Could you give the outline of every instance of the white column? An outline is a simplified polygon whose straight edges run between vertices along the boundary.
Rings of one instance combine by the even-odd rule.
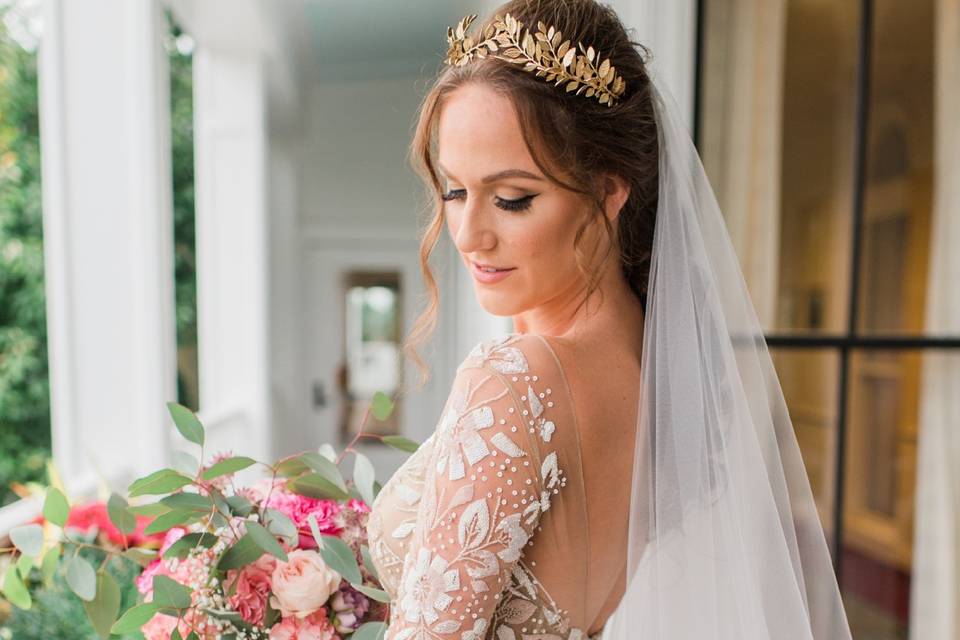
[[[165,464],[170,424],[165,402],[176,399],[171,186],[167,57],[161,40],[166,24],[155,0],[92,0],[80,3],[63,0],[44,1],[44,32],[39,50],[40,114],[42,153],[45,266],[54,459],[70,491],[85,491],[103,475],[123,490],[127,478]]]
[[[696,39],[696,0],[612,0],[608,3],[616,10],[633,38],[651,50],[652,56],[650,68],[655,78],[661,80],[683,110],[684,120],[691,132],[694,119],[695,76],[697,44]]]
[[[195,175],[196,180],[198,340],[201,417],[208,429],[208,451],[230,450],[261,459],[271,459],[269,389],[268,326],[268,235],[265,175],[266,127],[264,65],[259,52],[207,46],[200,35],[194,53]]]
[[[913,583],[911,594],[910,638],[916,640],[957,638],[960,633],[960,531],[960,434],[957,421],[960,410],[960,354],[953,352],[928,352],[923,355],[913,550]],[[960,255],[956,250],[960,235],[960,129],[956,115],[960,109],[960,4],[952,0],[939,0],[937,12],[935,46],[935,126],[933,228],[931,238],[929,289],[926,311],[926,333],[937,336],[956,335],[960,324]]]

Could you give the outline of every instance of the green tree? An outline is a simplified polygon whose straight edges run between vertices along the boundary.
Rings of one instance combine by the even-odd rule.
[[[50,423],[41,203],[41,185],[36,53],[26,49],[9,35],[5,20],[9,7],[0,7],[0,506],[17,498],[9,489],[9,483],[42,480],[50,448]]]

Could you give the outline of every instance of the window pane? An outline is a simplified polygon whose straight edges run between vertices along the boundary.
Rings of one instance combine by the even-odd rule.
[[[844,508],[842,588],[855,638],[920,638],[945,636],[909,630],[912,625],[934,623],[940,615],[950,617],[956,603],[942,597],[960,578],[960,568],[949,560],[955,555],[957,504],[947,496],[960,479],[960,433],[956,428],[957,403],[956,392],[960,385],[960,352],[867,350],[854,353],[851,359]],[[924,612],[911,611],[911,599],[923,603]]]
[[[365,425],[363,420],[371,400],[377,391],[393,396],[399,390],[401,370],[400,319],[400,273],[381,273],[353,273],[349,275],[346,293],[345,353],[347,366],[341,384],[346,398],[342,429],[347,441],[353,438],[363,426],[363,432],[385,435],[399,433],[397,408],[386,421],[380,422],[369,416]]]
[[[866,333],[902,333],[919,334],[924,332],[924,303],[928,285],[933,177],[934,80],[934,0],[918,0],[908,3],[891,0],[876,0],[872,40],[864,218],[862,227],[858,331]]]
[[[832,551],[834,526],[833,518],[835,487],[837,410],[839,382],[839,357],[836,351],[825,349],[782,349],[771,349],[771,356],[782,387],[792,423],[796,434],[826,537]]]
[[[832,333],[844,331],[848,320],[852,218],[855,99],[859,2],[818,2],[799,0],[771,3],[764,0],[705,0],[704,5],[705,29],[701,78],[701,153],[734,241],[760,321],[767,332]]]

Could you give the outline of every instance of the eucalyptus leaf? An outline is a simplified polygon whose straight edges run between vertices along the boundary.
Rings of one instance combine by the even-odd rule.
[[[194,477],[199,473],[200,465],[199,460],[193,455],[187,452],[178,450],[171,451],[171,458],[172,466],[177,470],[189,476]]]
[[[253,539],[248,532],[222,554],[217,566],[218,570],[224,571],[245,566],[259,559],[264,554],[263,550]]]
[[[319,551],[326,564],[353,585],[362,584],[362,577],[353,551],[343,540],[333,535],[321,534],[317,540],[320,547]],[[312,513],[308,519],[315,523],[315,518]]]
[[[342,490],[346,492],[346,483],[338,466],[332,461],[322,454],[313,452],[307,452],[299,456],[311,469],[321,476],[325,478]]]
[[[356,584],[351,587],[382,603],[390,603],[390,596],[383,590],[361,584]]]
[[[226,498],[225,500],[231,513],[241,517],[245,517],[251,513],[253,509],[253,504],[246,498],[240,495],[234,495]]]
[[[176,427],[182,436],[189,441],[199,445],[203,447],[204,441],[204,430],[202,425],[196,415],[188,408],[176,402],[168,402],[167,407],[174,421]]]
[[[204,515],[196,511],[176,510],[161,515],[156,518],[144,529],[144,534],[149,535],[164,532],[178,525],[182,525],[200,518]]]
[[[43,546],[43,528],[38,524],[29,524],[12,528],[9,533],[12,542],[23,554],[35,557],[41,554]]]
[[[138,479],[133,482],[129,488],[129,495],[133,497],[141,495],[154,495],[170,493],[187,485],[193,481],[188,477],[172,469],[165,468]]]
[[[133,533],[137,526],[136,517],[129,511],[127,501],[117,493],[112,493],[109,498],[107,504],[108,515],[111,521],[117,528],[125,534]]]
[[[66,581],[71,590],[80,598],[85,601],[92,601],[96,595],[97,582],[96,573],[90,563],[84,558],[78,555],[74,555],[67,563],[66,572]]]
[[[120,606],[121,598],[120,590],[115,580],[109,573],[102,571],[97,574],[96,596],[92,601],[82,603],[93,628],[102,640],[109,640],[112,625],[116,621]]]
[[[379,582],[380,582],[379,574],[373,561],[369,547],[363,543],[361,546],[361,555],[364,565],[370,574]]]
[[[34,557],[30,555],[21,554],[16,563],[17,569],[21,577],[25,580],[28,578],[30,571],[34,564]]]
[[[4,576],[3,587],[3,594],[10,603],[19,608],[25,610],[29,610],[32,605],[32,600],[29,592],[22,581],[15,565],[11,563],[7,568]]]
[[[267,530],[276,535],[285,539],[290,545],[297,546],[299,538],[298,526],[283,512],[272,508],[266,508],[264,512],[263,520]]]
[[[319,499],[331,499],[342,500],[349,497],[349,493],[341,489],[327,479],[320,475],[315,473],[308,473],[288,480],[286,485],[288,489],[295,493],[308,497]]]
[[[178,492],[161,499],[161,503],[172,510],[182,510],[189,511],[210,512],[214,509],[212,499],[208,496],[204,496],[197,493],[185,492]]]
[[[59,565],[59,561],[61,553],[61,545],[56,545],[47,550],[41,562],[41,575],[44,585],[48,587],[52,585],[54,575]]]
[[[318,453],[326,458],[332,462],[336,462],[337,454],[332,445],[328,443],[325,443],[318,448]]]
[[[360,626],[351,636],[351,640],[384,640],[387,627],[384,622],[367,622]]]
[[[132,514],[154,517],[170,511],[170,508],[159,502],[152,502],[139,505],[129,506],[128,509]]]
[[[134,547],[132,547],[121,552],[121,556],[129,559],[145,567],[147,566],[157,559],[158,554],[157,550]]]
[[[384,421],[390,416],[394,409],[394,404],[391,398],[381,391],[375,392],[371,402],[371,411],[375,418],[380,421]]]
[[[118,635],[140,631],[141,627],[151,620],[158,610],[158,606],[154,602],[149,602],[134,606],[127,610],[111,627],[111,632]]]
[[[174,542],[163,554],[163,558],[168,559],[174,558],[183,559],[187,557],[191,549],[198,547],[211,548],[217,541],[217,536],[208,532],[196,532],[186,534]]]
[[[382,436],[382,441],[387,444],[397,449],[408,452],[414,452],[419,448],[419,444],[405,437],[394,435],[388,435],[386,436]]]
[[[66,524],[69,514],[69,504],[62,492],[58,489],[54,487],[50,487],[47,491],[43,508],[43,515],[46,520],[62,528]]]
[[[257,522],[247,521],[245,523],[247,533],[260,548],[282,561],[286,562],[288,558],[286,553],[273,534]]]
[[[232,474],[256,464],[256,460],[248,457],[238,456],[222,460],[214,464],[204,471],[202,477],[206,480],[210,480],[225,475]]]
[[[191,593],[191,589],[167,576],[161,575],[153,575],[153,598],[152,602],[161,608],[185,609],[191,606],[192,602]]]
[[[355,453],[355,459],[353,480],[364,501],[369,505],[373,503],[374,498],[373,491],[373,485],[376,480],[374,467],[368,458],[361,453]]]

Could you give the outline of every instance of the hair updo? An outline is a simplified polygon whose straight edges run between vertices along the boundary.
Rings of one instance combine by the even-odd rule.
[[[562,32],[562,39],[592,47],[613,65],[626,83],[624,92],[612,107],[554,84],[517,65],[493,57],[475,58],[460,66],[445,66],[421,102],[409,159],[432,197],[433,213],[423,232],[420,247],[420,263],[428,294],[427,305],[416,320],[403,345],[404,352],[418,364],[421,385],[428,379],[427,367],[415,347],[427,340],[436,327],[440,293],[428,262],[444,228],[442,189],[434,158],[437,121],[446,96],[456,88],[469,83],[483,83],[512,100],[528,150],[540,170],[553,183],[577,193],[595,205],[575,235],[574,248],[581,273],[586,277],[587,291],[581,306],[599,285],[600,269],[616,250],[623,273],[644,309],[658,196],[658,138],[646,65],[650,55],[645,46],[631,40],[615,10],[594,0],[511,0],[494,9],[486,19],[471,26],[468,33],[480,34],[495,15],[511,14],[533,32],[540,21]],[[617,174],[629,184],[630,194],[618,216],[616,233],[603,211],[602,187],[594,178],[601,173]],[[588,271],[580,244],[587,227],[600,220],[611,243],[595,269]]]

